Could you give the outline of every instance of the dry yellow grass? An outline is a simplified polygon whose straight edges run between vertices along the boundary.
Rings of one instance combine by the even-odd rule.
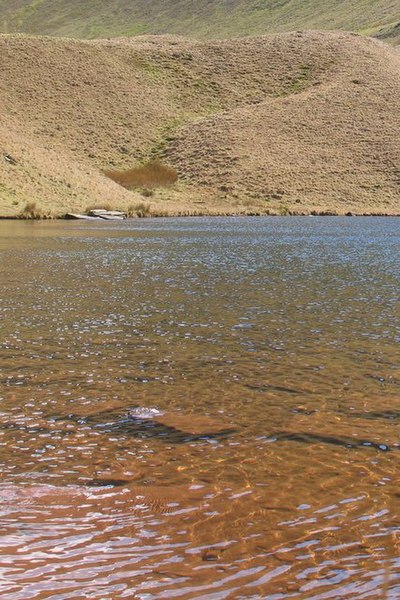
[[[191,41],[170,36],[153,36],[130,39],[85,41],[0,35],[0,216],[19,215],[29,202],[35,202],[37,211],[57,215],[104,204],[121,209],[144,204],[147,214],[278,214],[319,212],[400,214],[400,52],[375,40],[344,33],[298,32],[222,41]],[[138,177],[132,192],[104,175],[104,171],[141,173],[140,165],[157,158],[177,171],[179,181],[168,188],[146,189],[153,185]]]

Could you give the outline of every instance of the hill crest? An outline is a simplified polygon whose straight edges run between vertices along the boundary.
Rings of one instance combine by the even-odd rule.
[[[360,2],[337,0],[283,0],[279,2],[272,0],[199,0],[195,2],[187,0],[115,0],[71,0],[67,3],[63,0],[0,0],[0,31],[7,33],[23,32],[33,34],[88,38],[131,36],[143,34],[176,34],[200,38],[223,38],[235,36],[245,36],[296,30],[315,29],[333,30],[340,29],[378,36],[393,43],[399,42],[399,9],[393,0],[364,0]]]

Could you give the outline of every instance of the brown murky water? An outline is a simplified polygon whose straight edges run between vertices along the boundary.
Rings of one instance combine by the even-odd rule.
[[[119,223],[0,223],[1,340],[0,439],[1,456],[0,507],[0,596],[5,599],[226,599],[310,600],[400,598],[400,439],[399,220],[364,218],[234,218],[230,219],[150,220]]]

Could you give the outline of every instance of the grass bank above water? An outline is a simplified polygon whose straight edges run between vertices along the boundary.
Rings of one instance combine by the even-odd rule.
[[[375,212],[373,211],[360,213],[348,211],[344,213],[323,210],[300,211],[293,211],[289,210],[285,207],[281,207],[276,210],[265,210],[243,206],[243,207],[238,206],[236,210],[209,210],[206,206],[195,208],[182,207],[173,209],[169,208],[161,209],[153,205],[149,202],[140,202],[129,206],[127,210],[123,211],[128,219],[135,218],[189,217],[198,217],[213,216],[217,217],[236,216],[250,216],[254,217],[259,216],[283,216],[287,217],[294,216],[323,216],[327,217],[344,216],[350,217],[355,216],[372,216],[376,217],[391,216],[400,216],[400,212],[398,213]],[[29,220],[48,220],[70,218],[68,214],[57,214],[43,211],[33,202],[27,204],[23,211],[17,216],[0,217],[0,219]],[[113,210],[109,204],[97,207],[107,210]],[[88,207],[81,214],[88,214],[94,207]]]
[[[57,217],[69,212],[84,212],[87,207],[108,205],[112,209],[145,215],[252,214],[398,214],[400,210],[400,183],[398,175],[400,140],[394,133],[400,129],[399,51],[375,40],[340,32],[295,32],[258,37],[215,41],[196,41],[168,36],[154,36],[131,39],[82,41],[21,36],[0,36],[2,88],[0,92],[0,215],[6,217]],[[145,179],[145,166],[157,160],[175,175],[164,188]]]

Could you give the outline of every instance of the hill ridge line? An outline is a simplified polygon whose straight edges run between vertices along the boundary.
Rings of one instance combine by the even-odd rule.
[[[84,4],[78,0],[70,0],[67,4],[61,0],[0,0],[0,32],[21,32],[62,37],[90,38],[132,36],[144,34],[175,34],[202,39],[213,39],[300,30],[346,30],[379,37],[393,43],[399,43],[400,37],[398,8],[392,0],[364,0],[361,7],[358,3],[335,0],[311,0],[305,4],[303,0],[295,0],[278,4],[272,0],[266,0],[261,3],[242,0],[230,0],[228,6],[218,0],[199,0],[195,3],[175,0],[166,3],[161,0],[154,0],[150,3],[145,0],[119,0],[117,4],[102,0],[87,0]]]

